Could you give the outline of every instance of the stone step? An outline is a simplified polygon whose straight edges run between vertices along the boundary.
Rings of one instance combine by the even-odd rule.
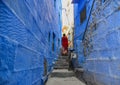
[[[69,66],[68,62],[66,65],[66,63],[62,63],[60,64],[55,64],[55,66]]]
[[[69,66],[69,63],[67,62],[57,62],[56,61],[55,66]]]
[[[69,64],[56,64],[55,66],[57,67],[58,66],[69,66]]]
[[[61,77],[61,78],[65,77],[63,78],[68,77],[72,77],[76,75],[73,73],[65,73],[67,72],[63,73],[55,72],[51,74],[51,77]]]
[[[68,64],[68,62],[64,61],[56,61],[55,64]]]
[[[75,72],[82,72],[83,74],[84,70],[83,68],[75,68],[75,70],[74,68]]]
[[[69,66],[69,64],[56,64],[53,66]]]
[[[56,65],[53,67],[69,67],[69,65]]]
[[[66,70],[68,69],[64,69],[62,70],[54,70],[51,75],[51,77],[59,77],[63,78],[67,77],[71,77],[75,76],[75,73],[71,71]]]
[[[68,59],[68,56],[61,56],[57,59]]]
[[[60,59],[56,60],[56,62],[59,61],[63,62],[67,62],[67,60],[65,59]]]
[[[56,62],[55,63],[54,69],[68,69],[69,65],[68,61],[67,63],[68,56],[60,56]]]
[[[68,69],[70,67],[68,66],[64,66],[56,65],[55,64],[54,69]]]

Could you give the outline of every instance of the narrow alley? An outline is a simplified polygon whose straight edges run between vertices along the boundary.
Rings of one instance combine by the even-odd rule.
[[[0,85],[120,85],[120,0],[0,0]]]

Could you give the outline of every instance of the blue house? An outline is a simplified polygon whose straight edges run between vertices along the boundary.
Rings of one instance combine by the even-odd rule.
[[[78,56],[79,63],[82,67],[82,65],[85,59],[83,51],[84,46],[83,48],[83,41],[82,43],[83,37],[85,32],[87,27],[86,27],[88,23],[89,18],[90,16],[93,3],[93,0],[73,0],[74,6],[74,48],[75,48],[77,53],[79,57]]]
[[[58,56],[61,40],[61,0],[10,0],[0,0],[0,85],[43,85],[43,84],[47,77],[50,72],[52,71],[53,63]]]
[[[73,0],[74,6],[74,19],[75,23],[74,24],[75,27],[74,32],[74,44],[76,52],[77,52],[79,65],[83,67],[85,71],[84,74],[84,78],[88,84],[89,85],[119,85],[120,83],[120,40],[120,30],[119,32],[120,24],[120,1],[118,0],[110,1],[112,0]]]

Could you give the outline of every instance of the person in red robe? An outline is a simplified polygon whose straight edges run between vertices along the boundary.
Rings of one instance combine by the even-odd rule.
[[[67,54],[68,52],[68,39],[66,35],[64,34],[63,33],[62,42],[62,47],[63,51],[62,49],[62,54]]]

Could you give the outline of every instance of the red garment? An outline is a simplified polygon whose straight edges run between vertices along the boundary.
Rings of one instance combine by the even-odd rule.
[[[63,36],[62,39],[62,45],[66,51],[67,49],[68,51],[68,38],[65,36]]]

